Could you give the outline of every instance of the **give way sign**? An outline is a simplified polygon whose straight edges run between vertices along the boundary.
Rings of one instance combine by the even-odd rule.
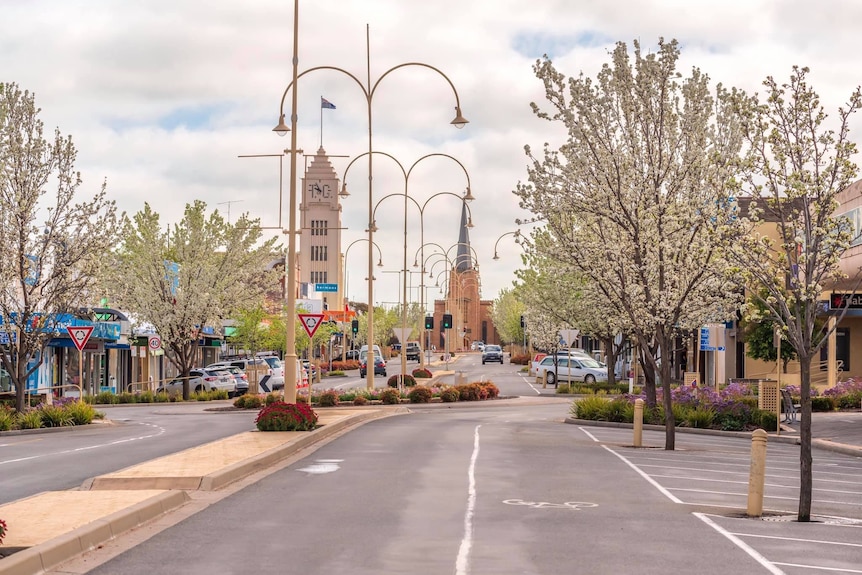
[[[298,316],[306,332],[310,338],[313,337],[324,318],[323,314],[308,313],[304,314],[300,313]]]
[[[66,328],[74,345],[79,351],[83,350],[91,335],[94,329],[94,326],[67,326]]]

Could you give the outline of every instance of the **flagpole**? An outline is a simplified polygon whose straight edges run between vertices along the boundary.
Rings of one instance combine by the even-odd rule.
[[[322,148],[322,135],[323,125],[322,121],[323,115],[322,109],[323,111],[323,98],[321,95],[320,114],[320,142],[319,147]]]

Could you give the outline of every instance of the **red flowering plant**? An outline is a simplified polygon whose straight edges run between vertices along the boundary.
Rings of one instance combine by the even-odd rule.
[[[1,518],[0,520],[0,543],[2,543],[7,532],[7,524]]]
[[[309,431],[315,428],[319,417],[307,403],[301,403],[291,404],[283,402],[276,402],[262,408],[255,421],[258,430],[263,431]]]

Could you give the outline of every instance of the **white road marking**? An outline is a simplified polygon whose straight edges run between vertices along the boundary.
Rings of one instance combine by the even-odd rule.
[[[813,569],[819,571],[826,571],[846,573],[854,573],[858,574],[862,573],[862,571],[858,570],[842,568],[831,568],[823,566],[806,565],[800,564],[784,563],[776,562],[775,565],[780,565],[788,567],[792,567],[806,569]]]
[[[164,433],[165,429],[159,426],[147,423],[141,423],[140,425],[156,428],[158,431],[152,434],[117,440],[111,442],[55,452],[21,458],[5,460],[0,461],[0,465],[24,461],[55,456],[97,449],[130,442],[140,440],[156,437]]]
[[[339,464],[344,460],[338,459],[327,459],[325,460],[317,460],[311,465],[307,467],[299,469],[297,470],[310,474],[320,474],[331,473],[339,470],[340,468]]]
[[[693,515],[711,527],[736,545],[774,575],[786,575],[784,572],[758,552],[740,539],[720,526],[710,519],[705,514],[699,513],[693,513]]]
[[[843,542],[797,538],[783,537],[768,535],[748,533],[733,532],[734,535],[742,537],[757,538],[808,543],[813,543],[827,545],[858,547],[862,548],[862,544]]]
[[[469,556],[472,545],[473,527],[473,516],[475,511],[476,495],[475,469],[480,447],[479,438],[479,430],[482,425],[477,425],[474,431],[474,446],[468,470],[468,495],[467,508],[465,512],[464,523],[464,533],[456,561],[456,575],[465,575],[469,572],[468,565]]]

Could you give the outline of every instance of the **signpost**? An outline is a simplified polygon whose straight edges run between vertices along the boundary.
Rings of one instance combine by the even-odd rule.
[[[73,343],[79,352],[79,375],[78,380],[79,398],[79,402],[83,402],[83,350],[87,343],[94,329],[94,326],[67,326],[66,329]]]

